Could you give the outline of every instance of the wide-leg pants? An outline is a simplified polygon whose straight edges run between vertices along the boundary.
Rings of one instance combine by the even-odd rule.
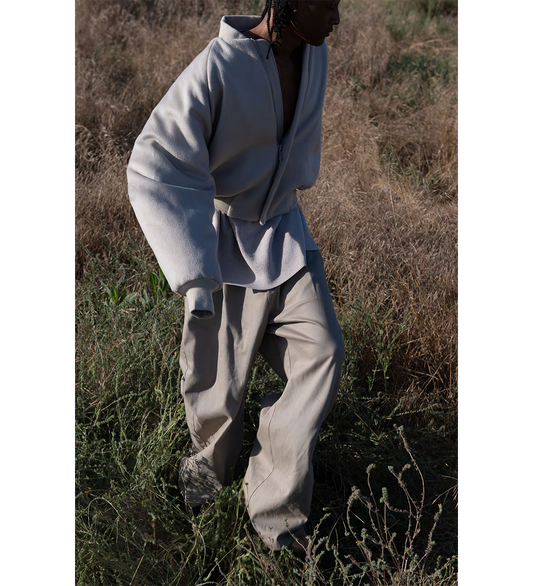
[[[229,481],[241,450],[243,439],[243,410],[246,387],[255,356],[259,351],[273,369],[287,383],[283,392],[264,396],[256,438],[245,477],[246,506],[253,525],[264,542],[274,549],[279,549],[301,535],[310,512],[313,483],[312,457],[321,424],[331,409],[337,393],[345,347],[325,278],[321,254],[317,251],[307,252],[307,266],[282,285],[265,292],[229,285],[214,294],[215,316],[209,319],[196,319],[189,314],[187,303],[180,359],[182,374],[181,390],[184,400],[187,420],[194,448],[193,454],[181,460],[180,484],[191,507],[204,502]]]

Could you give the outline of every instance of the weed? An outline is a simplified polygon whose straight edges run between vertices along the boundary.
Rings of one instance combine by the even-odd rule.
[[[392,362],[394,353],[398,350],[398,342],[409,318],[409,314],[405,317],[404,321],[396,326],[391,333],[390,326],[393,308],[387,310],[379,302],[376,308],[370,308],[363,300],[356,298],[353,303],[347,305],[347,310],[353,310],[351,322],[355,325],[356,332],[352,339],[357,340],[357,347],[350,350],[350,355],[360,357],[369,352],[373,355],[373,365],[367,374],[368,392],[372,393],[379,376],[383,391],[387,393],[388,372]]]
[[[419,542],[423,529],[422,525],[424,510],[426,506],[426,494],[424,478],[408,444],[402,427],[396,428],[411,462],[406,464],[397,473],[391,465],[389,470],[396,480],[404,495],[404,509],[391,504],[387,488],[383,486],[379,502],[374,492],[371,481],[371,474],[376,465],[369,465],[367,469],[367,483],[370,496],[365,498],[360,490],[354,487],[347,506],[347,523],[350,534],[353,536],[362,555],[362,561],[354,559],[352,555],[347,556],[362,572],[358,577],[370,580],[375,586],[413,584],[421,577],[427,579],[426,567],[435,543],[432,538],[442,513],[442,505],[439,504],[429,528],[425,533],[425,539],[420,549]],[[355,501],[362,503],[367,512],[369,528],[363,527],[360,533],[353,528],[352,517],[360,519],[352,510]],[[412,467],[415,469],[420,481],[420,499],[414,497],[407,485],[405,475]],[[448,573],[453,570],[455,559],[450,557],[441,567],[441,559],[438,558],[433,572],[436,578],[442,578],[443,572]],[[405,537],[397,539],[400,526]],[[403,524],[398,518],[404,517]]]

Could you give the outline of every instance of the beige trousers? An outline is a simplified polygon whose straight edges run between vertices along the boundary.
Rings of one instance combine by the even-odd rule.
[[[260,352],[273,369],[287,383],[283,393],[267,395],[263,400],[256,440],[245,477],[245,494],[247,509],[253,525],[264,542],[275,550],[287,545],[303,533],[310,511],[313,482],[312,457],[321,424],[331,409],[337,393],[344,354],[344,345],[325,278],[322,259],[318,251],[307,252],[307,266],[281,286],[267,291],[260,291],[228,285],[214,294],[215,317],[203,320],[192,317],[186,307],[180,362],[183,374],[181,390],[184,400],[188,425],[195,449],[192,455],[181,460],[180,483],[188,503],[193,506],[203,503],[231,480],[231,475],[240,453],[243,439],[243,407],[247,382],[256,353]]]

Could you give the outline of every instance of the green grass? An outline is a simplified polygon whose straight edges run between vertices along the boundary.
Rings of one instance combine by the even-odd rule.
[[[453,584],[456,524],[453,493],[456,464],[454,423],[450,407],[434,393],[433,401],[409,405],[390,388],[389,373],[394,370],[403,324],[396,324],[398,336],[385,340],[382,322],[391,316],[381,308],[370,308],[361,300],[339,313],[348,351],[338,401],[321,432],[315,458],[315,494],[311,519],[315,527],[309,559],[301,561],[287,551],[274,554],[263,548],[242,507],[241,484],[253,439],[263,389],[281,390],[282,383],[261,359],[257,360],[248,389],[245,444],[233,483],[195,520],[178,496],[177,473],[180,457],[191,448],[179,388],[179,345],[181,332],[182,300],[167,289],[163,280],[156,275],[151,254],[142,244],[91,258],[83,281],[77,287],[76,512],[78,585],[307,584]],[[387,502],[368,507],[363,495],[373,498],[371,490],[387,495]],[[402,485],[389,469],[402,470],[408,463],[413,470],[404,470]],[[402,543],[397,553],[389,543],[393,532]],[[424,559],[424,570],[419,560],[428,549],[428,534],[435,543]],[[367,485],[367,467],[374,463],[372,482]],[[406,531],[413,536],[409,548],[404,544]],[[410,581],[393,581],[401,574]],[[421,503],[422,478],[426,495]],[[407,436],[409,451],[401,437]],[[432,531],[435,515],[440,517]]]

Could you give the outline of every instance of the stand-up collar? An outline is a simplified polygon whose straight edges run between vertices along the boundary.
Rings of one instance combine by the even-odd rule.
[[[247,38],[239,31],[246,30],[256,27],[261,21],[261,16],[235,15],[236,16],[227,15],[222,17],[219,32],[219,37],[229,40],[230,39],[238,39]]]

